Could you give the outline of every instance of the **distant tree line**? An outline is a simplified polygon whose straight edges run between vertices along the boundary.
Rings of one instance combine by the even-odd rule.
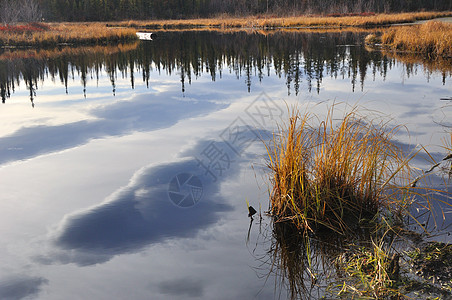
[[[36,0],[0,0],[0,21],[5,24],[9,24],[19,22],[31,22],[40,21],[42,18],[42,11],[40,6],[40,2]]]
[[[99,21],[137,19],[155,19],[201,17],[216,16],[222,14],[226,14],[235,16],[239,15],[262,14],[266,13],[279,15],[306,14],[356,13],[369,12],[393,12],[427,10],[452,10],[452,0],[0,0],[0,17],[3,23],[15,21],[34,21],[42,16],[51,21]]]

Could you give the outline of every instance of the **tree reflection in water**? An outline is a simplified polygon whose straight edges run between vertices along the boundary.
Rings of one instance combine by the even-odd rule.
[[[171,75],[177,73],[180,78],[182,91],[197,78],[204,74],[209,74],[212,81],[221,80],[224,72],[232,73],[239,79],[243,78],[249,92],[255,80],[262,81],[264,77],[276,76],[284,78],[288,94],[299,93],[303,81],[309,92],[320,92],[324,76],[335,78],[349,79],[353,92],[358,85],[362,89],[366,79],[378,76],[385,78],[388,71],[395,66],[397,60],[376,51],[367,51],[362,44],[366,33],[340,32],[332,33],[310,32],[274,32],[265,34],[240,32],[227,33],[204,31],[186,31],[184,32],[159,32],[154,41],[148,41],[137,44],[103,47],[64,48],[55,50],[0,52],[0,94],[3,102],[9,99],[18,85],[25,84],[30,93],[30,100],[34,104],[38,81],[53,80],[57,79],[67,88],[69,79],[75,80],[76,74],[80,79],[86,97],[86,82],[91,79],[99,80],[102,72],[106,73],[111,83],[113,96],[116,91],[116,82],[118,75],[130,78],[131,89],[135,87],[136,73],[140,73],[142,80],[148,88],[151,73],[156,72]],[[437,67],[430,65],[426,68],[427,78],[431,72],[442,71],[443,81],[451,74],[451,65],[449,60]],[[406,61],[406,76],[416,71],[419,62]]]

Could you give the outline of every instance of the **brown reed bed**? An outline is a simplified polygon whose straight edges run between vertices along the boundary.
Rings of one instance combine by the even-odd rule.
[[[430,21],[423,24],[406,27],[399,27],[384,31],[381,36],[375,35],[368,35],[365,41],[370,44],[380,44],[386,49],[397,52],[418,53],[430,58],[435,58],[439,57],[444,58],[452,58],[452,24],[435,21]]]
[[[328,229],[340,233],[345,233],[356,229],[363,220],[372,220],[383,210],[389,211],[394,215],[400,215],[410,202],[415,191],[410,191],[409,184],[413,177],[408,163],[410,159],[392,140],[394,136],[401,127],[390,127],[388,122],[372,120],[361,115],[354,109],[344,115],[339,124],[334,123],[332,107],[325,119],[321,121],[308,113],[302,115],[297,110],[293,111],[289,123],[276,134],[271,145],[267,145],[269,160],[269,167],[272,173],[271,214],[276,222],[293,222],[303,233],[315,232],[321,229]],[[317,126],[312,125],[313,120],[317,122]]]
[[[33,30],[33,28],[27,28],[30,30],[0,30],[0,46],[19,47],[53,47],[66,44],[75,45],[99,45],[114,44],[134,41],[138,39],[135,30],[131,28],[112,28],[108,27],[104,24],[98,23],[50,23],[45,26],[46,30]]]
[[[121,26],[139,28],[165,29],[176,28],[216,27],[223,28],[254,28],[265,29],[285,27],[327,27],[331,28],[350,27],[370,27],[381,26],[399,23],[406,23],[435,18],[452,16],[452,12],[413,12],[411,13],[384,14],[349,16],[312,16],[306,15],[287,17],[261,16],[236,17],[222,16],[215,18],[172,20],[165,20],[139,21],[137,20],[111,23],[110,26]]]
[[[245,32],[249,34],[257,34],[265,36],[269,36],[273,35],[277,33],[341,33],[345,32],[362,33],[377,33],[382,31],[377,28],[361,28],[357,27],[339,28],[277,28],[271,29],[249,28],[236,28],[228,27],[230,28],[212,27],[198,27],[196,28],[187,29],[185,28],[172,28],[162,29],[164,28],[153,29],[151,33],[156,34],[166,32],[184,32],[188,31],[193,32],[216,32],[225,34],[232,33]],[[151,31],[149,29],[143,31]]]

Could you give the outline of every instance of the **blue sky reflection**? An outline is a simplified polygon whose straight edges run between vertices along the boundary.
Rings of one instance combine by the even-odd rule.
[[[172,126],[183,119],[200,116],[226,107],[226,105],[207,100],[203,101],[181,100],[173,97],[168,92],[156,95],[144,94],[136,97],[129,101],[119,101],[93,109],[89,112],[97,119],[80,121],[59,125],[41,125],[30,127],[24,127],[19,129],[11,135],[0,137],[0,164],[33,157],[40,155],[71,148],[85,144],[91,140],[111,136],[119,136],[138,131],[149,131]]]

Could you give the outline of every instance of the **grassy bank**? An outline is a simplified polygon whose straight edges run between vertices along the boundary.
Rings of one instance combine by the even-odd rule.
[[[380,26],[398,23],[405,23],[435,18],[452,16],[452,12],[415,12],[413,13],[383,14],[367,14],[348,16],[308,16],[284,17],[262,16],[236,17],[238,18],[221,16],[217,18],[201,19],[173,20],[132,21],[114,23],[114,27],[118,25],[131,27],[156,29],[161,28],[185,28],[208,27],[233,28],[254,28],[265,29],[283,27],[371,27]]]
[[[376,36],[369,36],[366,38],[366,42],[373,43],[380,43],[385,47],[391,50],[424,54],[429,57],[439,57],[448,58],[452,57],[452,24],[447,24],[442,22],[430,21],[424,24],[407,27],[392,28],[391,30],[384,31],[380,37]]]
[[[0,27],[0,46],[23,47],[53,47],[64,44],[79,45],[98,45],[113,44],[137,40],[136,31],[130,28],[108,28],[105,24],[97,23],[62,23],[42,24],[32,24],[13,26],[8,26]]]
[[[157,20],[104,23],[55,23],[43,24],[39,23],[11,26],[0,26],[0,46],[23,47],[52,47],[63,44],[80,45],[101,45],[128,42],[137,39],[135,28],[144,28],[156,30],[193,29],[234,30],[265,30],[278,28],[293,29],[297,28],[312,29],[319,29],[368,28],[400,23],[404,23],[440,17],[452,16],[452,12],[416,12],[414,13],[384,14],[369,14],[338,16],[305,16],[289,17],[253,16],[238,18],[221,16],[217,18],[180,20]]]

